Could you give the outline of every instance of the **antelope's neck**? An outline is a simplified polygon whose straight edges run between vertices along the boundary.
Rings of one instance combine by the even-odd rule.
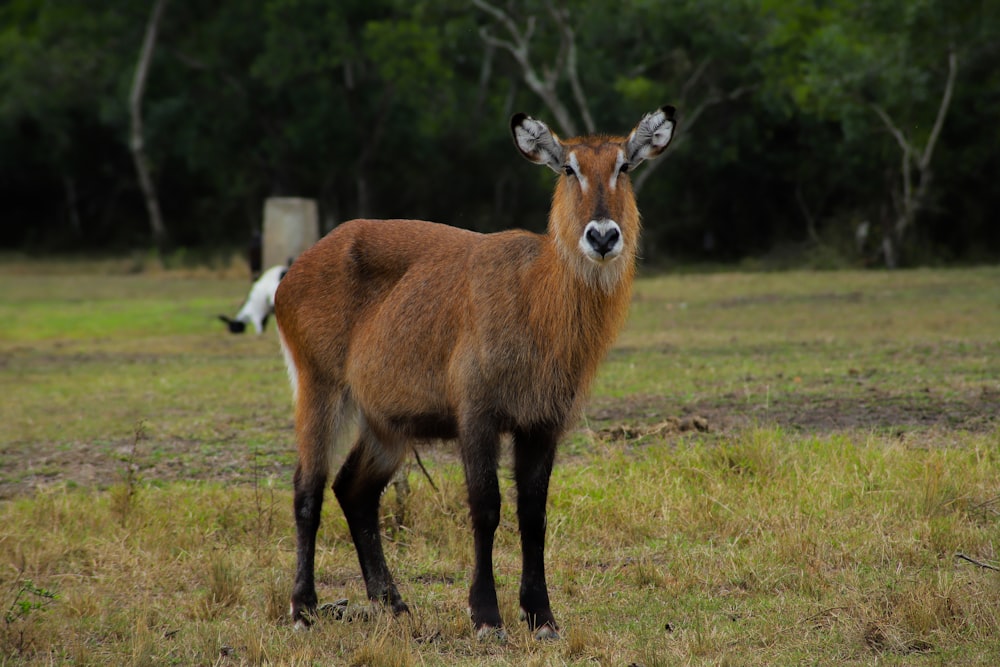
[[[594,270],[582,271],[579,265],[566,261],[565,250],[559,247],[556,239],[549,235],[536,265],[529,288],[533,291],[531,320],[539,340],[549,346],[554,358],[583,374],[588,382],[606,353],[613,343],[626,319],[630,304],[635,268],[633,255],[619,257],[615,262],[623,262],[622,266],[594,266]],[[599,271],[613,270],[613,281]]]

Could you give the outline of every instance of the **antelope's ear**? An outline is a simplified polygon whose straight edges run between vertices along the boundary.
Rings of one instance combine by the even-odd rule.
[[[542,122],[534,119],[523,113],[518,113],[511,118],[511,130],[515,144],[524,157],[533,163],[545,165],[558,173],[562,172],[565,155],[564,147],[557,136]]]
[[[675,107],[667,105],[653,112],[646,114],[639,122],[628,137],[625,148],[628,161],[632,169],[642,162],[658,157],[666,148],[674,135],[676,127],[675,114]]]

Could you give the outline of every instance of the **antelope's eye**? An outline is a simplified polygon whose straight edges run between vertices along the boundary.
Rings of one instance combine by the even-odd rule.
[[[620,167],[619,172],[623,174],[628,173],[630,166],[628,162],[624,162]]]
[[[571,166],[567,164],[563,166],[563,170],[566,175],[571,177],[575,176],[575,172],[572,166]]]

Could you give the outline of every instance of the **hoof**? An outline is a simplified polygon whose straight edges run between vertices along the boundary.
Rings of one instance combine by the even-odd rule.
[[[543,641],[544,640],[557,640],[561,638],[554,620],[546,621],[536,628],[531,627],[535,624],[530,622],[528,614],[522,606],[519,611],[519,621],[529,621],[529,628],[534,630],[533,636],[535,640]],[[534,622],[538,621],[537,617],[534,617]],[[548,615],[551,620],[551,611]]]
[[[476,630],[476,637],[478,641],[485,643],[495,643],[501,645],[505,644],[507,640],[507,635],[503,628],[484,624]]]
[[[315,607],[307,605],[303,607],[298,607],[294,601],[290,605],[290,615],[293,621],[293,627],[296,632],[301,632],[308,631],[315,620],[317,620],[317,615]]]

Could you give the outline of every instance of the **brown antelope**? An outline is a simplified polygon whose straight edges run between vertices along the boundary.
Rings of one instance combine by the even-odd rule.
[[[315,544],[325,486],[341,445],[357,424],[357,436],[332,485],[353,538],[369,599],[386,604],[397,614],[408,611],[386,565],[379,532],[379,497],[415,441],[457,439],[464,468],[474,539],[475,562],[469,596],[470,614],[477,636],[503,635],[493,575],[492,548],[502,505],[496,470],[502,434],[511,435],[523,564],[519,597],[523,614],[537,639],[558,637],[543,570],[547,491],[557,443],[570,424],[598,367],[627,316],[641,223],[628,173],[665,150],[675,130],[674,108],[667,106],[644,116],[628,137],[595,136],[561,140],[544,123],[519,113],[510,121],[514,142],[525,158],[559,173],[545,235],[516,230],[484,235],[430,222],[407,220],[355,220],[342,224],[296,260],[278,287],[274,305],[282,347],[296,399],[295,425],[299,459],[294,478],[294,508],[297,531],[297,565],[290,610],[297,627],[308,626],[318,609],[314,577]]]

